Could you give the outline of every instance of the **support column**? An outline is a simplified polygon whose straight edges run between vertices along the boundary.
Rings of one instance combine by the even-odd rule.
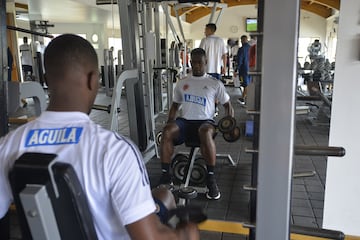
[[[345,157],[341,158],[329,157],[327,161],[326,183],[323,216],[323,228],[333,229],[342,231],[347,235],[351,235],[360,236],[360,209],[359,205],[360,193],[360,173],[359,175],[360,163],[359,159],[360,153],[359,143],[360,129],[358,123],[360,115],[359,111],[356,110],[360,103],[360,95],[358,94],[360,63],[360,1],[356,0],[341,0],[340,11],[340,19],[338,29],[338,37],[336,55],[336,67],[332,100],[331,119],[329,141],[329,146],[343,146],[346,151]]]
[[[259,162],[258,175],[257,198],[256,240],[266,240],[270,239],[283,240],[289,239],[290,212],[291,196],[292,166],[294,139],[295,111],[295,100],[297,49],[299,18],[299,0],[288,1],[278,0],[266,0],[264,8],[264,32],[263,39],[261,104],[259,146]]]
[[[137,145],[142,152],[147,148],[147,140],[146,136],[147,132],[145,123],[143,95],[142,72],[142,67],[140,61],[139,31],[139,29],[137,2],[130,0],[119,0],[118,3],[120,19],[123,51],[124,66],[124,70],[139,69],[139,79],[128,80],[125,82],[128,111],[130,137]]]
[[[7,75],[8,73],[7,68],[8,64],[7,59],[7,50],[8,44],[7,46],[6,29],[7,24],[6,19],[6,0],[0,0],[0,52],[1,50],[0,59],[0,117],[0,137],[4,136],[8,131],[7,96],[7,79],[8,81]],[[10,226],[10,217],[7,213],[0,221],[0,238],[5,239],[9,238]]]
[[[4,135],[8,132],[8,124],[7,101],[7,76],[8,72],[7,70],[8,66],[7,57],[7,40],[6,35],[7,37],[6,28],[7,23],[6,20],[6,0],[0,0],[0,49],[1,53],[0,62],[0,110],[1,108],[0,115],[0,137]]]

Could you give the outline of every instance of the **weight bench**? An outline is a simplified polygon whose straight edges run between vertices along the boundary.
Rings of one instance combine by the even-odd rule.
[[[58,240],[62,239],[73,240],[97,240],[97,236],[88,205],[86,196],[72,166],[66,163],[55,162],[57,154],[25,153],[16,161],[12,170],[9,175],[9,178],[13,194],[22,234],[22,239],[33,239]]]

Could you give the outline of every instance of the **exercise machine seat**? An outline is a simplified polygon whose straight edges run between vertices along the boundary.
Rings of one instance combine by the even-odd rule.
[[[97,240],[97,235],[92,219],[92,215],[89,209],[86,196],[72,166],[66,163],[56,162],[57,154],[29,153],[25,153],[16,160],[13,168],[9,174],[9,178],[21,229],[23,239],[50,239],[54,240],[58,239],[75,240]]]

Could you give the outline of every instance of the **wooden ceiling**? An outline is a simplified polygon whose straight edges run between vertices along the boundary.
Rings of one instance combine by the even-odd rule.
[[[340,0],[301,0],[301,9],[311,12],[325,18],[329,17],[333,14],[334,10],[339,10],[340,6]],[[178,15],[180,16],[185,15],[185,21],[191,23],[192,23],[205,16],[211,13],[212,9],[213,8],[198,4],[191,7],[185,7],[178,10]],[[257,0],[222,0],[221,3],[226,3],[228,8],[237,6],[246,5],[253,5],[257,4]],[[173,6],[171,9],[171,15],[176,16]],[[217,9],[220,10],[220,8]]]

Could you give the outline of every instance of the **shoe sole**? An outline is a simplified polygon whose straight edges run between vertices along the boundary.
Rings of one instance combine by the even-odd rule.
[[[206,197],[210,200],[216,200],[220,199],[221,195],[219,191],[219,194],[217,196],[213,197],[212,198],[209,194],[208,196],[208,193],[206,193]]]

